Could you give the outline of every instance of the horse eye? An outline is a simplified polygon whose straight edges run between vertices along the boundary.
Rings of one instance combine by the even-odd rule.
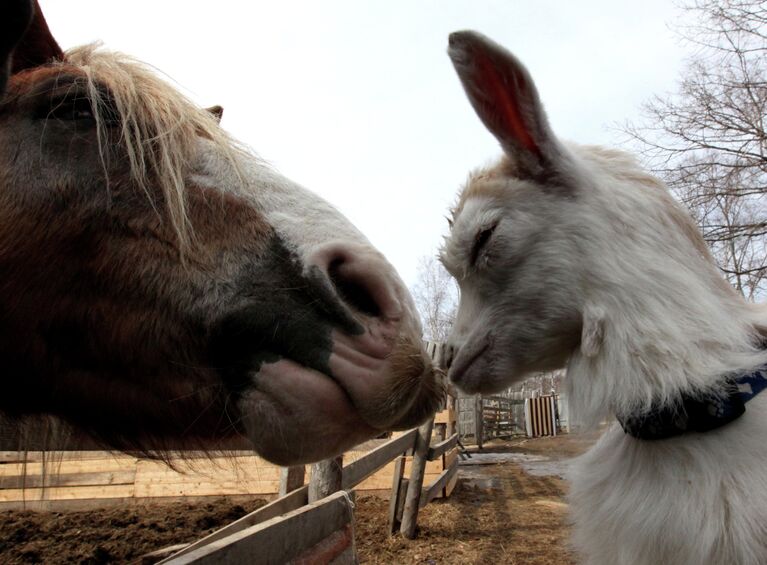
[[[482,230],[477,233],[471,255],[471,265],[475,264],[482,250],[491,238],[497,226],[497,224]]]
[[[81,97],[75,98],[65,98],[52,101],[50,105],[43,114],[42,111],[40,117],[46,119],[55,119],[63,121],[73,121],[94,120],[94,116],[91,104],[89,99]]]

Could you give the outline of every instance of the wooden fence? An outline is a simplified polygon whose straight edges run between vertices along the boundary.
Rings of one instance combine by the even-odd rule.
[[[342,465],[339,457],[312,465],[310,483],[299,487],[280,498],[179,551],[162,562],[168,564],[219,564],[252,562],[256,555],[258,563],[356,563],[353,520],[353,489],[367,478],[388,465],[393,465],[389,518],[389,532],[399,531],[410,540],[415,536],[418,512],[434,498],[449,495],[457,481],[458,458],[456,447],[459,438],[455,432],[445,439],[438,431],[435,443],[432,432],[436,424],[454,428],[454,411],[445,410],[419,428],[411,430],[391,439],[348,465]],[[429,462],[442,462],[443,470],[425,487],[424,479]],[[410,473],[405,477],[409,457]]]
[[[354,491],[383,469],[391,469],[389,483],[391,490],[389,517],[389,533],[399,530],[406,538],[414,538],[419,510],[439,496],[449,496],[457,481],[458,464],[455,401],[448,396],[447,407],[420,427],[396,435],[345,465],[342,456],[311,465],[309,484],[303,484],[307,470],[302,466],[246,477],[247,492],[257,483],[269,483],[255,488],[277,489],[281,497],[202,539],[181,548],[173,547],[174,553],[161,562],[171,564],[235,564],[253,562],[264,564],[310,564],[331,563],[337,565],[357,562],[354,535],[353,507]],[[166,498],[171,493],[177,496],[214,494],[205,490],[221,480],[220,472],[215,473],[216,479],[195,481],[183,491],[177,491],[179,476],[198,473],[202,458],[185,473],[162,467],[162,463],[146,462],[126,456],[109,455],[116,463],[109,470],[99,469],[91,462],[62,454],[47,461],[48,454],[41,452],[37,461],[29,452],[20,458],[18,453],[0,452],[0,506],[36,502],[42,507],[86,495],[101,501],[136,499],[136,492],[148,493],[150,488],[137,490],[140,465],[157,465],[145,483],[153,488],[164,485],[169,488],[160,489]],[[234,466],[245,474],[254,469],[245,460]],[[440,348],[435,345],[428,349],[433,358],[439,356]],[[228,488],[238,492],[243,481],[236,481]],[[105,482],[88,491],[88,481]],[[233,457],[256,458],[253,454],[239,453]],[[93,452],[97,459],[104,452]],[[215,494],[226,494],[217,487]]]
[[[457,481],[458,459],[454,409],[445,409],[420,428],[400,433],[389,439],[369,442],[374,448],[364,453],[355,450],[344,455],[351,461],[344,466],[338,458],[310,466],[310,484],[304,484],[305,467],[281,468],[270,465],[251,453],[239,453],[224,461],[192,458],[192,468],[180,473],[162,463],[102,452],[61,453],[53,457],[44,453],[27,453],[25,462],[20,461],[19,452],[0,452],[0,497],[6,507],[19,507],[20,502],[32,508],[60,508],[70,502],[86,503],[91,507],[114,501],[147,500],[152,492],[162,497],[244,494],[251,490],[279,491],[283,496],[191,545],[173,548],[174,553],[164,563],[234,563],[253,562],[255,555],[258,563],[333,563],[337,565],[356,562],[353,516],[354,491],[364,486],[375,490],[390,489],[389,533],[400,531],[408,538],[414,538],[419,510],[435,498],[450,495]]]
[[[557,436],[557,415],[556,398],[552,395],[548,395],[527,399],[525,405],[527,428],[527,433],[529,437],[551,436]]]
[[[482,448],[485,441],[495,438],[502,438],[517,435],[526,435],[531,438],[547,435],[556,435],[559,423],[558,416],[558,397],[554,395],[539,396],[528,398],[518,391],[502,395],[476,395],[458,396],[457,403],[458,434],[462,442],[473,443]]]
[[[172,460],[173,468],[162,462],[102,451],[25,452],[0,452],[0,509],[67,510],[83,510],[114,505],[136,504],[218,496],[245,496],[272,499],[289,490],[287,470],[272,464],[250,451],[236,451],[225,457],[210,458],[203,454],[185,454],[184,459]],[[365,479],[354,488],[359,491],[382,492],[390,489],[395,466],[392,462]],[[372,440],[344,454],[344,461],[350,465],[388,440]],[[437,460],[426,466],[426,480],[431,481],[443,471],[443,464]],[[290,468],[300,487],[311,473],[311,467]],[[411,458],[407,458],[405,472],[409,472]]]

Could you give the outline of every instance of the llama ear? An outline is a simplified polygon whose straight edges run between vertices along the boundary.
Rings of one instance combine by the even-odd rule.
[[[604,314],[600,308],[592,307],[587,305],[583,314],[583,325],[580,349],[582,354],[586,357],[593,357],[597,355],[601,349],[604,339]]]
[[[508,51],[482,34],[472,31],[461,31],[450,34],[448,53],[471,103],[481,120],[500,143],[507,155],[513,159],[522,177],[537,178],[559,172],[564,155],[561,147],[550,128],[533,80],[525,67]]]
[[[5,4],[0,11],[0,95],[4,94],[7,81],[13,65],[13,52],[32,20],[34,13],[34,4],[29,0],[6,0]]]

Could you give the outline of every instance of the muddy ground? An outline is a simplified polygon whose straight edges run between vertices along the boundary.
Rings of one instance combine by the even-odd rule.
[[[563,435],[558,437],[493,442],[460,465],[458,485],[450,499],[432,503],[420,512],[418,538],[413,541],[386,536],[388,500],[375,496],[358,495],[355,511],[356,543],[361,562],[375,564],[445,564],[488,563],[568,565],[575,562],[566,547],[568,528],[566,521],[566,483],[561,477],[571,458],[585,450],[594,440],[594,436]],[[197,539],[257,508],[264,500],[235,501],[219,499],[211,501],[152,505],[81,512],[0,511],[0,563],[72,563],[91,564],[114,563],[150,563],[142,555],[164,547]]]

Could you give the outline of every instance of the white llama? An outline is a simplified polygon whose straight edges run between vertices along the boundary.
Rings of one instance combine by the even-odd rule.
[[[615,422],[593,449],[579,459],[572,473],[570,497],[574,545],[586,564],[766,564],[767,556],[767,393],[755,396],[765,384],[761,371],[767,363],[765,308],[746,303],[721,277],[697,228],[660,181],[643,171],[630,156],[614,150],[563,143],[552,133],[532,79],[522,64],[503,48],[476,32],[458,32],[450,36],[449,54],[470,101],[482,121],[500,143],[504,153],[499,162],[471,174],[459,198],[441,260],[461,285],[461,304],[446,356],[451,379],[467,392],[495,392],[535,371],[567,367],[570,408],[584,421],[594,423],[609,415]]]

